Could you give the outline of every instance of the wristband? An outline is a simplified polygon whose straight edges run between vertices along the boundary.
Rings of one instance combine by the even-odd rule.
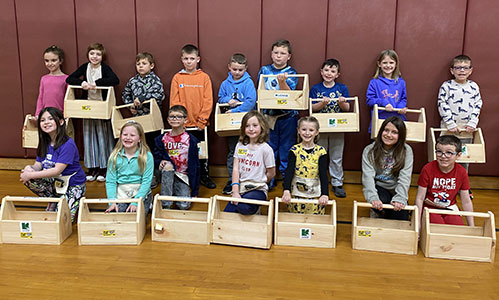
[[[240,187],[240,183],[239,182],[235,182],[230,184],[232,185],[230,186],[239,185]]]

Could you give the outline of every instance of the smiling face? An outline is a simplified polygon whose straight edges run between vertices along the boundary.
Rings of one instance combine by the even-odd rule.
[[[140,59],[140,60],[136,62],[136,69],[140,76],[142,76],[142,77],[150,73],[153,68],[154,68],[154,64],[151,64],[147,58],[143,58],[145,59]]]
[[[96,67],[100,66],[101,63],[103,58],[102,52],[99,50],[93,49],[88,52],[88,57],[89,61],[92,65],[92,66]]]
[[[259,122],[256,116],[252,116],[254,117],[249,118],[246,124],[245,129],[245,134],[249,137],[250,141],[250,143],[255,143],[261,133],[261,127]]]
[[[317,126],[314,122],[302,121],[298,129],[298,133],[302,141],[302,143],[307,144],[309,145],[314,144],[315,137],[318,136],[319,132]]]
[[[44,54],[44,60],[46,68],[48,69],[51,74],[54,74],[60,72],[60,67],[62,63],[58,55],[52,52],[48,52]]]
[[[388,150],[395,146],[398,141],[399,137],[399,132],[395,125],[394,125],[390,122],[388,123],[387,123],[382,133],[381,134],[381,139],[383,143],[383,147]]]
[[[392,78],[394,72],[396,68],[396,61],[390,57],[385,55],[382,60],[377,63],[379,68],[381,69],[382,75],[383,77],[388,78]]]
[[[184,66],[185,71],[189,73],[191,73],[195,71],[200,60],[200,57],[194,52],[192,53],[182,53],[181,58],[181,60]]]
[[[187,120],[187,116],[186,116],[180,112],[176,111],[170,111],[170,112],[168,116],[168,122],[172,129],[181,128],[183,128]]]
[[[246,70],[246,65],[235,62],[231,62],[228,66],[228,68],[234,80],[236,81],[242,78]]]
[[[127,126],[122,129],[120,139],[122,143],[125,150],[129,150],[136,151],[138,144],[140,140],[140,135],[137,129],[133,126]]]
[[[442,172],[446,173],[452,170],[453,169],[456,162],[460,157],[461,156],[461,152],[457,153],[456,148],[456,146],[452,145],[445,145],[437,143],[436,148],[436,159],[440,169]]]
[[[455,63],[454,62],[454,66],[450,68],[450,72],[454,77],[456,82],[462,84],[466,83],[467,79],[471,75],[473,70],[470,61],[459,61]]]
[[[291,59],[291,55],[289,52],[287,47],[283,46],[275,46],[272,50],[271,54],[271,58],[273,63],[273,66],[278,69],[281,69],[285,67],[290,59]]]
[[[56,134],[58,129],[57,122],[53,116],[47,111],[45,111],[40,117],[40,129],[44,132],[48,134],[53,138]],[[64,120],[60,120],[60,126],[64,125]]]
[[[337,66],[325,65],[321,70],[321,75],[325,84],[330,84],[334,83],[337,78],[338,78],[340,74],[338,71],[338,70]]]

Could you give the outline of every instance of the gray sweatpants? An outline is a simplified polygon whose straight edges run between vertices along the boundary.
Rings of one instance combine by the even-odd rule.
[[[329,171],[331,178],[331,182],[332,186],[343,186],[343,169],[342,162],[343,158],[344,142],[344,133],[320,133],[318,144],[324,147],[328,152],[330,160],[329,165]]]

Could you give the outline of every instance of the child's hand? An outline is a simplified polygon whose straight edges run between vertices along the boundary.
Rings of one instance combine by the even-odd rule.
[[[30,165],[28,165],[22,170],[20,171],[22,172],[33,172],[37,171]]]
[[[136,212],[137,210],[137,206],[135,205],[130,204],[126,210],[126,212]]]
[[[401,114],[405,115],[407,111],[407,107],[405,107],[401,109],[397,112],[400,114]]]
[[[471,133],[475,131],[475,128],[467,125],[465,127],[466,132]]]
[[[20,175],[20,182],[21,180],[23,184],[24,184],[31,179],[32,179],[33,172],[24,172],[24,170],[23,170]]]
[[[89,85],[88,82],[84,81],[83,81],[81,85],[84,90],[88,90],[89,89]]]
[[[227,110],[226,113],[232,113],[232,110]]]
[[[237,104],[239,103],[239,101],[232,99],[228,101],[228,103],[230,107],[234,107],[238,105]]]
[[[291,199],[291,195],[289,190],[284,190],[282,198],[282,201],[285,203],[290,203]]]
[[[383,203],[379,200],[374,200],[376,201],[372,201],[371,204],[373,208],[381,211],[383,209],[382,205],[383,207]]]
[[[454,127],[456,128],[448,129],[446,130],[449,131],[451,133],[457,133],[455,134],[459,133],[459,128],[458,127]]]
[[[116,203],[114,203],[110,205],[105,211],[107,213],[113,211],[118,212],[118,207]]]
[[[28,119],[35,125],[37,125],[38,117],[39,116],[32,116]]]
[[[133,115],[137,114],[137,109],[134,107],[130,107],[130,109],[129,107],[130,111]]]
[[[288,77],[288,75],[286,71],[285,73],[281,73],[277,75],[277,80],[281,82],[286,81],[286,80]]]
[[[159,168],[160,170],[165,171],[170,171],[174,169],[172,164],[171,162],[166,160],[162,160],[160,163]]]
[[[137,98],[135,98],[133,104],[137,107],[141,106],[141,103],[139,99]]]
[[[233,190],[232,194],[232,198],[237,198],[241,199],[242,198],[240,194],[238,193],[240,192],[234,192]],[[238,202],[234,201],[232,201],[230,202],[234,205],[238,205]]]
[[[393,106],[390,104],[389,104],[385,106],[385,110],[389,112],[392,112],[393,110]]]
[[[391,203],[394,207],[394,211],[398,211],[402,210],[405,206],[405,204],[398,202],[392,201]]]
[[[92,83],[93,84],[88,84],[88,89],[92,89],[95,90],[96,88],[96,84]]]
[[[323,206],[327,204],[329,199],[327,195],[323,195],[318,199],[319,205],[321,205]]]

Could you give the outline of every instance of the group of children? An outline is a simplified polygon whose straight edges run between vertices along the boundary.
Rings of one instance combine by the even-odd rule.
[[[88,46],[88,61],[67,77],[60,68],[64,58],[61,48],[52,45],[44,53],[45,64],[50,73],[42,77],[36,117],[40,141],[35,165],[24,167],[20,180],[38,195],[45,196],[65,194],[69,201],[73,219],[79,202],[85,191],[85,181],[105,181],[108,199],[135,198],[144,200],[146,214],[150,208],[152,182],[155,174],[161,179],[161,194],[188,197],[197,197],[200,185],[216,188],[209,175],[208,161],[199,159],[198,147],[213,107],[211,79],[198,66],[200,60],[199,51],[194,45],[185,45],[180,52],[184,68],[172,78],[169,110],[167,120],[172,129],[158,136],[154,133],[146,134],[139,123],[130,120],[121,129],[119,139],[115,147],[109,120],[84,120],[84,162],[89,171],[86,178],[80,165],[76,144],[66,133],[67,125],[62,114],[65,83],[83,86],[85,99],[104,100],[106,92],[96,87],[117,85],[119,80],[110,67],[103,63],[106,53],[102,45],[98,43]],[[229,112],[247,112],[241,122],[240,137],[229,137],[227,163],[230,178],[222,191],[236,198],[267,199],[268,190],[275,186],[276,162],[283,177],[283,200],[292,212],[322,214],[329,197],[328,168],[335,197],[344,197],[342,160],[345,136],[341,133],[319,134],[319,123],[315,117],[303,117],[298,121],[296,110],[266,109],[262,113],[255,111],[256,93],[254,84],[247,72],[247,61],[243,54],[233,54],[228,65],[229,73],[219,90],[219,103],[229,104]],[[392,50],[383,50],[378,58],[376,72],[367,89],[367,104],[371,107],[377,104],[385,108],[379,117],[385,119],[374,142],[365,148],[362,157],[363,184],[365,199],[373,205],[372,215],[407,220],[408,214],[403,209],[407,203],[413,157],[411,147],[406,144],[405,114],[407,109],[406,85],[401,76],[398,55]],[[459,191],[465,210],[472,210],[466,171],[455,163],[461,152],[461,141],[453,136],[442,136],[437,141],[436,152],[437,160],[426,165],[421,172],[416,205],[454,209],[455,197]],[[452,61],[451,72],[455,78],[443,84],[439,92],[438,107],[444,124],[452,133],[462,129],[471,132],[476,128],[482,102],[477,84],[467,79],[472,70],[470,57],[458,56]],[[154,59],[150,53],[139,53],[136,58],[137,75],[130,79],[123,92],[123,102],[133,104],[130,110],[133,115],[147,114],[150,108],[144,101],[151,100],[161,104],[165,97],[162,83],[154,72]],[[350,110],[348,87],[335,81],[340,75],[340,63],[334,59],[327,59],[320,70],[323,81],[310,89],[313,111],[326,113]],[[285,40],[278,40],[272,46],[272,64],[261,67],[259,75],[275,75],[264,79],[266,89],[283,90],[296,89],[296,70],[287,64],[291,57],[291,44]],[[233,202],[227,205],[225,211],[252,215],[258,211],[258,205]],[[137,205],[111,204],[107,211],[134,211]],[[318,205],[289,203],[292,198],[318,198]],[[190,202],[175,202],[178,209],[189,209]],[[394,205],[394,211],[383,210],[382,203]],[[162,206],[170,209],[174,203],[164,201]],[[55,185],[67,189],[55,191]],[[193,131],[187,132],[185,127],[194,127]],[[300,142],[295,144],[297,133]]]

